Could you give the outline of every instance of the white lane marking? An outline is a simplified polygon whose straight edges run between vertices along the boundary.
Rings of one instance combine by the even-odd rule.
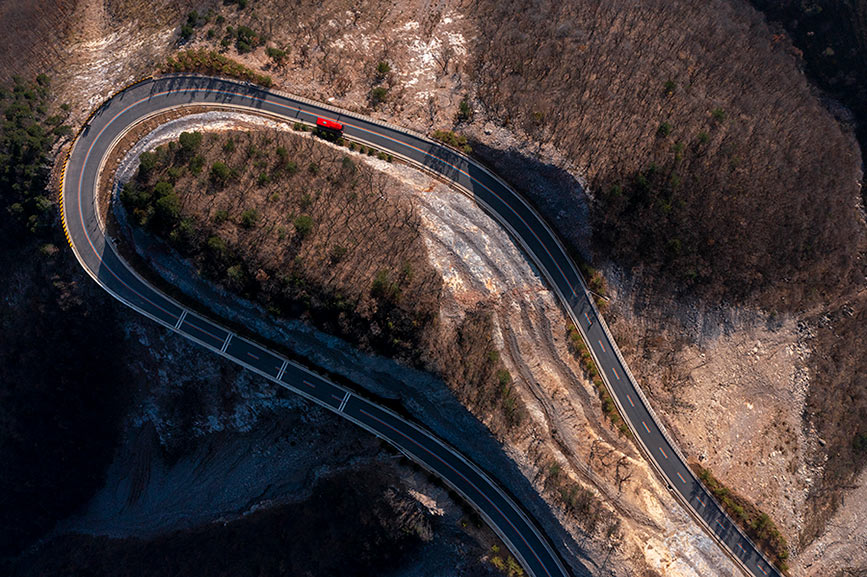
[[[598,342],[603,352],[606,352],[606,350],[600,338],[599,340],[598,338]]]
[[[342,413],[351,395],[352,394],[348,391],[347,390],[346,394],[340,404],[340,405],[337,411]]]
[[[187,310],[183,309],[181,313],[175,326],[175,330],[179,330],[187,314]]]
[[[276,378],[278,380],[280,380],[284,373],[288,365],[288,360],[284,360]]]
[[[588,323],[588,328],[590,324],[591,326],[592,324],[592,322],[588,315],[586,311],[584,313],[585,319],[586,319]]]
[[[768,574],[766,570],[763,567],[761,563],[758,563],[757,566],[760,571],[765,575],[767,576]]]
[[[645,421],[641,420],[642,424],[647,432],[648,433],[650,433],[651,432],[647,425],[646,425]]]
[[[706,503],[700,496],[696,495],[696,499],[697,499],[700,504],[701,502],[702,507],[706,507]]]
[[[248,351],[246,354],[256,360],[259,360],[260,358],[260,357]]]
[[[665,452],[662,447],[659,447],[659,450],[667,461],[668,457],[666,453]]]
[[[616,370],[616,368],[612,367],[612,371],[614,374],[615,377],[619,382],[620,378]]]
[[[627,398],[631,406],[634,408],[635,406],[629,394],[626,394]]]
[[[681,472],[676,472],[677,476],[678,476],[682,483],[686,484],[686,481],[680,473]]]
[[[316,385],[312,384],[306,380],[301,381],[306,385],[311,388],[316,388]]]
[[[221,348],[221,353],[225,353],[227,349],[232,338],[233,334],[231,332],[229,333],[228,333],[226,338]]]

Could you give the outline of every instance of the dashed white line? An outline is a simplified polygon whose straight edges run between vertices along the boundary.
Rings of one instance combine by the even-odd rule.
[[[620,378],[616,370],[616,368],[612,367],[611,369],[614,374],[615,377],[619,382]]]
[[[659,450],[667,461],[668,457],[666,453],[665,452],[662,447],[659,447]]]
[[[646,425],[645,421],[641,420],[642,424],[647,432],[648,433],[650,433],[651,432],[647,425]]]
[[[681,481],[682,483],[686,484],[686,480],[684,478],[680,473],[681,472],[678,472],[676,473],[678,477]]]
[[[187,314],[187,310],[183,309],[181,313],[175,326],[175,330],[179,330],[184,321]]]
[[[276,380],[280,380],[284,373],[288,365],[288,360],[284,360],[282,365],[277,375]]]
[[[342,413],[351,395],[352,394],[348,391],[347,391],[338,408],[338,412]]]
[[[627,398],[631,406],[634,408],[635,406],[629,394],[626,394]],[[646,425],[645,426],[646,428]]]
[[[606,350],[601,340],[602,339],[598,339],[597,343],[598,342],[600,346],[600,347],[603,352],[606,352]]]
[[[225,353],[228,347],[233,335],[232,333],[228,333],[226,338],[221,349],[221,353]]]

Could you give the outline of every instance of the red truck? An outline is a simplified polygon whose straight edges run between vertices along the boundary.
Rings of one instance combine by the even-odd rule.
[[[320,117],[321,118],[317,118],[316,124],[319,129],[339,134],[343,132],[344,126],[340,123]]]

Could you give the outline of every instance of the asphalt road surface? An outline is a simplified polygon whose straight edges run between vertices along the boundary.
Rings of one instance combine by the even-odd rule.
[[[107,238],[96,207],[96,182],[105,156],[123,133],[147,116],[177,107],[211,105],[244,108],[287,120],[314,124],[318,116],[343,123],[346,137],[368,143],[445,178],[478,201],[515,238],[541,270],[582,333],[613,396],[650,462],[666,480],[671,491],[697,516],[748,572],[757,577],[780,576],[725,514],[691,472],[660,426],[624,363],[575,266],[561,243],[536,212],[511,188],[475,161],[414,133],[299,98],[277,94],[247,84],[198,76],[180,75],[147,80],[124,89],[95,111],[76,139],[65,167],[62,185],[63,220],[68,239],[80,263],[104,289],[130,307],[198,343],[338,413],[385,440],[445,480],[477,508],[533,577],[570,575],[553,548],[519,506],[482,471],[435,436],[395,414],[307,370],[179,304],[146,282],[119,256]]]

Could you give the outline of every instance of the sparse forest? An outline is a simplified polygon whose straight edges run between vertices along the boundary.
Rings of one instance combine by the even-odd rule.
[[[858,150],[811,94],[806,81],[798,72],[792,46],[784,37],[771,36],[758,13],[742,5],[747,15],[735,15],[738,5],[720,0],[701,4],[660,0],[638,4],[589,0],[565,3],[516,1],[479,3],[481,31],[475,69],[480,101],[490,114],[539,142],[552,143],[565,152],[589,181],[594,199],[594,231],[598,250],[629,266],[638,267],[647,282],[689,290],[711,300],[750,301],[782,310],[796,310],[849,289],[864,278],[856,259],[864,231],[857,214]]]
[[[167,239],[182,255],[192,259],[203,274],[247,298],[259,301],[275,314],[305,318],[318,327],[374,351],[417,363],[436,325],[442,281],[427,261],[418,217],[410,203],[394,194],[394,182],[345,154],[309,139],[276,132],[270,133],[232,132],[224,135],[183,133],[178,141],[143,154],[137,176],[126,185],[120,197],[136,222]]]
[[[483,307],[470,312],[454,330],[441,327],[438,322],[442,279],[427,259],[419,218],[409,200],[400,195],[395,181],[347,154],[312,139],[276,132],[232,132],[225,134],[182,133],[177,141],[142,154],[136,177],[124,186],[120,198],[136,225],[147,228],[193,262],[206,277],[243,296],[261,302],[271,313],[289,318],[300,318],[369,350],[403,360],[439,374],[470,408],[495,417],[490,428],[500,435],[521,423],[525,412],[493,341],[491,311]],[[349,149],[388,160],[387,154],[346,142]]]

